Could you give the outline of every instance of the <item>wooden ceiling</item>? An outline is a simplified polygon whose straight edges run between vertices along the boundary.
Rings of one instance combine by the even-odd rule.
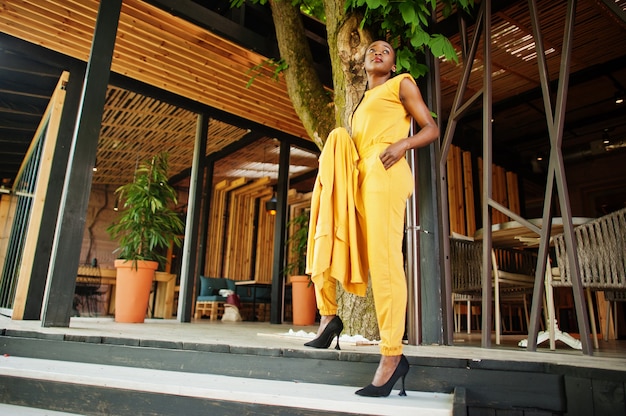
[[[138,0],[123,1],[112,66],[112,71],[194,101],[291,135],[304,138],[306,134],[291,104],[282,79],[274,80],[269,69],[264,67],[253,73],[251,69],[262,64],[266,58],[160,9]],[[167,150],[170,154],[170,168],[173,173],[183,172],[191,166],[197,118],[196,114],[154,98],[112,86],[107,94],[96,160],[98,170],[94,174],[94,183],[118,185],[131,180],[137,160],[145,160],[158,151]],[[88,59],[99,2],[91,0],[60,0],[56,1],[0,1],[0,31],[13,36],[83,61]],[[241,139],[248,133],[248,129],[211,119],[206,154],[216,152]],[[278,168],[243,156],[233,156],[252,164],[244,168],[252,177],[273,174]],[[231,175],[232,163],[226,170],[216,170],[216,180]],[[254,74],[256,79],[248,89],[247,84]],[[316,160],[314,156],[309,168],[315,169]]]
[[[251,178],[276,174],[278,158],[272,130],[307,140],[306,133],[294,111],[281,78],[274,80],[270,69],[262,66],[249,89],[247,84],[270,53],[271,31],[264,25],[266,40],[251,36],[236,42],[237,33],[254,33],[246,27],[231,31],[213,29],[231,16],[214,2],[202,7],[201,2],[124,0],[112,64],[113,73],[205,106],[250,122],[245,125],[218,116],[211,119],[206,154],[222,153],[255,132],[260,140],[239,150],[216,164],[215,180],[244,176]],[[617,143],[626,141],[626,104],[617,107],[613,97],[626,86],[626,1],[579,0],[577,8],[571,71],[572,75],[563,143],[565,154],[582,155],[590,153],[592,144],[608,134]],[[549,148],[527,1],[494,1],[493,30],[493,59],[494,143],[495,160],[520,170],[531,169],[530,159]],[[116,186],[130,180],[136,163],[161,150],[170,152],[171,174],[185,173],[191,165],[196,124],[196,113],[148,93],[109,85],[99,142],[94,183]],[[94,0],[0,0],[0,32],[81,61],[88,59],[99,2]],[[31,125],[34,132],[56,79],[52,76],[57,68],[49,68],[23,82],[31,66],[38,62],[35,56],[20,56],[19,51],[6,49],[0,41],[0,88],[4,92],[0,102],[0,144],[1,176],[10,182],[13,165],[21,160],[30,140],[27,133]],[[558,79],[566,2],[537,1],[551,80]],[[442,110],[441,119],[445,123],[461,74],[461,65],[441,61]],[[479,106],[469,110],[458,132],[460,146],[472,148],[480,144],[481,115]],[[313,153],[294,150],[292,172],[306,172],[315,169],[317,162]],[[466,96],[481,89],[482,56],[478,54]],[[448,33],[460,54],[459,34]],[[176,4],[177,12],[170,12],[164,4]],[[36,83],[49,80],[50,90]],[[10,79],[21,68],[19,82]],[[321,67],[327,58],[318,53]],[[195,16],[184,16],[184,11],[193,12]],[[19,63],[9,63],[14,57]]]
[[[626,140],[626,104],[616,105],[615,98],[617,93],[625,94],[626,86],[626,1],[581,0],[577,2],[570,68],[570,78],[563,141],[564,159],[575,162],[611,152],[596,145],[609,135],[615,148]],[[493,1],[492,24],[493,143],[496,161],[517,170],[531,170],[531,162],[540,156],[548,157],[549,141],[530,15],[526,1]],[[566,1],[537,1],[538,12],[553,100],[557,89],[563,44],[566,8]],[[443,117],[447,119],[461,74],[462,67],[445,62],[441,66],[442,103]],[[469,146],[480,144],[482,125],[482,100],[478,102],[463,120],[459,139]],[[482,45],[474,61],[473,70],[465,97],[471,96],[482,88]],[[460,36],[456,34],[450,38],[455,45],[460,45]],[[619,13],[605,5],[610,2]]]

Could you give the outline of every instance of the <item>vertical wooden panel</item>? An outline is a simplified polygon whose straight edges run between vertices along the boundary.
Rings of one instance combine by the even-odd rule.
[[[246,183],[245,177],[232,181],[224,181],[219,183],[214,187],[212,200],[212,204],[209,215],[209,235],[207,239],[207,246],[205,275],[213,277],[222,277],[222,260],[224,249],[224,235],[226,224],[226,219],[228,216],[227,198],[230,191]]]
[[[265,177],[240,187],[232,191],[230,197],[230,205],[231,209],[227,229],[227,240],[225,250],[226,256],[224,264],[223,277],[227,277],[234,280],[254,280],[255,277],[251,262],[253,249],[253,238],[255,231],[255,210],[259,190],[263,190],[266,195],[271,193],[271,188],[269,188],[269,178]]]
[[[461,161],[461,151],[459,147],[455,146],[451,146],[448,155],[447,165],[448,185],[449,214],[450,224],[450,231],[465,235],[466,231],[465,222],[465,215],[463,193],[463,185]]]
[[[463,183],[465,202],[466,235],[471,236],[475,233],[476,229],[475,203],[474,196],[474,190],[471,154],[470,152],[462,152],[463,174]]]
[[[521,208],[518,181],[518,177],[516,173],[507,171],[502,167],[493,164],[492,169],[492,199],[506,207],[517,214],[521,214]],[[493,211],[492,223],[495,224],[510,221],[508,216],[495,209]],[[483,187],[483,179],[482,158],[478,156],[477,160],[479,184],[479,193],[482,197]],[[481,199],[480,205],[482,211],[483,202]],[[471,226],[468,219],[468,230]]]
[[[258,214],[258,219],[256,251],[255,278],[258,282],[267,283],[272,282],[274,248],[273,246],[275,222],[276,216],[268,214],[265,210],[265,203],[271,199],[272,193],[259,197],[260,207]]]
[[[478,195],[480,195],[481,201],[480,199],[480,204],[481,210],[483,209],[484,201],[482,201],[483,189],[483,182],[484,184],[483,175],[483,164],[482,157],[478,157],[477,160],[478,173],[478,177],[479,183],[478,181],[479,190]]]
[[[506,174],[507,186],[508,204],[508,208],[512,211],[518,214],[522,214],[521,213],[518,182],[518,178],[517,174],[513,172],[507,171]]]
[[[497,202],[504,206],[508,206],[507,198],[506,183],[506,176],[504,168],[493,164],[492,169],[493,178],[492,189],[492,199]],[[500,212],[501,211],[494,210],[493,215],[493,223],[495,224],[504,222],[508,221],[508,217]]]
[[[209,213],[210,221],[207,242],[207,263],[205,275],[216,277],[226,277],[236,280],[254,280],[264,283],[272,283],[275,217],[265,212],[265,203],[272,197],[273,191],[267,177],[250,183],[242,178],[236,181],[225,181],[214,186],[212,204]],[[300,194],[291,189],[288,194],[288,202],[290,213],[294,210],[309,209],[311,194]]]

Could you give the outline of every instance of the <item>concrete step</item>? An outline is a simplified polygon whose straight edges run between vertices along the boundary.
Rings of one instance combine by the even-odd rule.
[[[0,403],[0,415],[7,416],[83,416],[76,413],[70,413],[37,408],[13,405],[8,404]]]
[[[292,381],[272,380],[221,375],[172,371],[133,367],[7,356],[1,356],[0,361],[0,376],[2,388],[2,401],[21,405],[87,414],[135,415],[140,414],[183,414],[187,415],[204,414],[268,414],[311,415],[315,414],[406,415],[425,415],[432,416],[453,414],[454,394],[407,391],[407,397],[399,397],[397,389],[387,398],[364,398],[353,393],[361,386],[342,386]]]

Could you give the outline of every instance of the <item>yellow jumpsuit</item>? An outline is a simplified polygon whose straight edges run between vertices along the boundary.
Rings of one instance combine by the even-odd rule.
[[[390,144],[409,136],[410,118],[399,98],[400,83],[404,78],[413,79],[409,74],[403,74],[365,92],[364,97],[354,114],[352,122],[352,140],[345,129],[335,129],[329,137],[320,157],[320,168],[313,194],[306,270],[311,273],[316,289],[318,307],[322,315],[334,315],[337,311],[335,288],[338,279],[349,292],[364,295],[367,282],[367,269],[372,280],[372,288],[381,339],[380,350],[382,355],[398,355],[402,353],[402,339],[405,328],[407,290],[402,249],[406,201],[414,189],[413,176],[404,157],[387,171],[378,156]],[[352,223],[344,214],[344,210],[356,209],[356,229],[351,229]],[[348,192],[347,202],[343,203],[343,192]],[[344,158],[338,167],[337,158]],[[334,164],[327,160],[335,157]],[[337,206],[338,199],[342,202],[341,206]],[[333,192],[342,194],[339,198]]]

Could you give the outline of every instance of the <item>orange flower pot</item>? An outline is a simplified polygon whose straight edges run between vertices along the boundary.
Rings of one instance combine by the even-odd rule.
[[[152,261],[137,261],[137,268],[133,267],[133,262],[119,259],[114,261],[117,269],[115,300],[115,321],[125,323],[143,323],[148,310],[149,298],[156,270],[158,267],[158,262]]]
[[[310,281],[308,276],[304,275],[305,276],[291,276],[290,279],[292,287],[292,303],[293,325],[305,326],[314,325],[317,311],[315,292],[313,284],[308,285]]]

